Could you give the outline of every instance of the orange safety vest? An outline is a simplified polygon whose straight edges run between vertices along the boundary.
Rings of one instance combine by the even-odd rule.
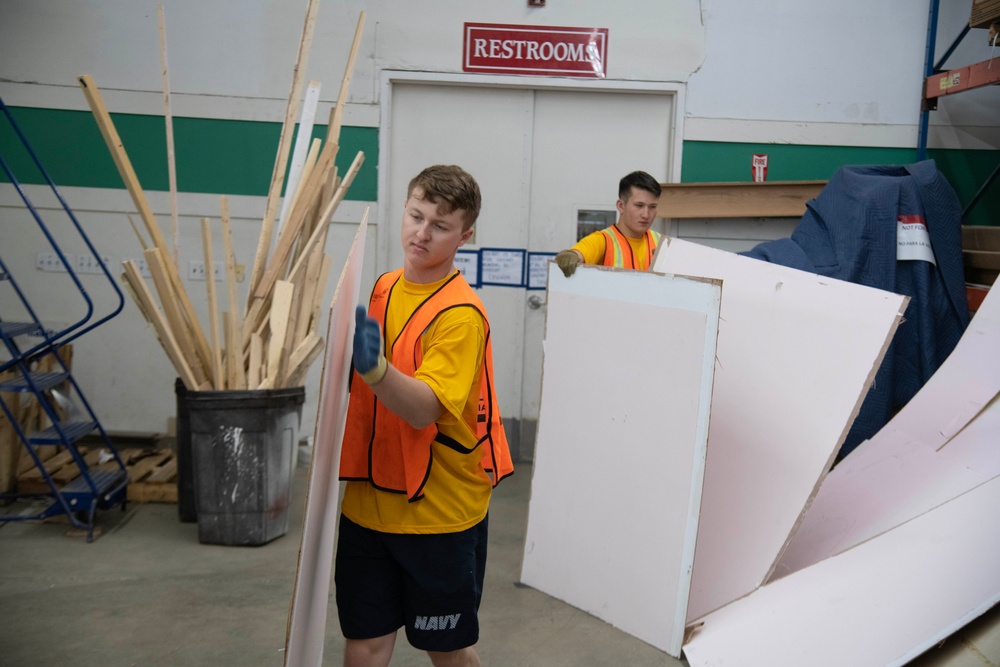
[[[481,301],[461,275],[457,273],[416,308],[392,345],[392,365],[410,377],[414,375],[422,360],[421,336],[441,312],[454,307],[473,307],[482,315],[486,326],[486,339],[481,381],[477,425],[477,443],[468,449],[452,438],[439,434],[436,423],[418,430],[383,406],[371,389],[357,374],[353,373],[341,460],[340,480],[369,481],[376,489],[407,494],[411,501],[421,499],[433,462],[431,443],[435,442],[470,455],[480,452],[483,469],[492,475],[494,487],[514,470],[493,384],[492,348],[489,324]],[[374,287],[369,307],[369,315],[378,321],[384,332],[387,307],[393,289],[403,272],[399,270],[381,275]]]
[[[629,240],[620,232],[616,226],[612,226],[600,231],[605,235],[606,250],[603,265],[638,269]],[[646,265],[647,269],[652,266],[653,254],[662,235],[652,230],[647,230],[646,235],[647,260]],[[625,250],[628,255],[628,265],[625,260]]]

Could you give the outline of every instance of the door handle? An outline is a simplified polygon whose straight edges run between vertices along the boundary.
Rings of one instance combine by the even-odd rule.
[[[545,305],[546,303],[542,298],[537,295],[530,295],[527,300],[528,306],[532,309],[538,309]]]

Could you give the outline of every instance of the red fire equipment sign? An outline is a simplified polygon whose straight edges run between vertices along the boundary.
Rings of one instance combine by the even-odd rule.
[[[752,174],[754,182],[763,182],[766,180],[768,168],[768,156],[765,154],[752,154]]]

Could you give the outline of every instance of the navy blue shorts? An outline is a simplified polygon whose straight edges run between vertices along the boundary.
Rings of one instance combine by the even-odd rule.
[[[366,639],[384,636],[404,627],[410,644],[419,650],[444,652],[458,650],[476,644],[479,636],[478,609],[481,602],[487,553],[488,517],[472,528],[456,533],[434,534],[396,534],[379,532],[359,526],[342,515],[340,521],[335,571],[336,600],[342,633],[346,639]]]

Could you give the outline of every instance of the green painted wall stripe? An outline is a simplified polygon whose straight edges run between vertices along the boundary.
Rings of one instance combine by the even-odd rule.
[[[281,131],[281,123],[175,117],[173,121],[178,190],[184,192],[267,196]],[[123,184],[91,112],[19,107],[9,107],[13,116],[51,177],[59,186],[122,188]],[[130,114],[112,114],[113,121],[143,190],[169,190],[164,117]],[[365,153],[365,161],[346,196],[348,200],[377,201],[378,128],[344,126],[341,133],[341,142],[336,161],[340,175],[346,173],[359,150]],[[45,182],[4,117],[0,130],[0,150],[19,181],[28,184],[40,184]],[[324,138],[327,126],[316,125],[312,136]],[[10,182],[5,173],[0,175],[5,182]]]
[[[753,153],[768,155],[768,181],[828,180],[838,168],[848,165],[906,165],[917,161],[917,149],[827,146],[686,141],[683,146],[682,182],[748,182],[752,180],[751,163]],[[929,149],[928,155],[953,186],[964,208],[1000,165],[1000,150],[942,150]],[[1000,225],[1000,177],[985,190],[983,196],[969,212],[964,224]]]
[[[179,191],[266,196],[281,128],[280,123],[174,117],[174,127]],[[683,146],[682,182],[738,182],[751,180],[751,157],[755,152],[769,155],[768,180],[827,180],[840,166],[868,164],[907,164],[917,161],[917,149],[688,141]],[[90,112],[12,106],[11,111],[55,182],[62,186],[122,188],[122,182]],[[144,190],[168,190],[165,130],[162,116],[111,114]],[[1000,150],[928,150],[928,154],[953,185],[964,207],[1000,165]],[[337,161],[340,173],[345,173],[358,150],[365,152],[365,162],[346,198],[351,200],[377,201],[378,128],[344,126]],[[20,181],[29,184],[45,183],[4,120],[0,125],[0,151]],[[986,191],[964,222],[971,224],[1000,225],[1000,177]],[[315,126],[313,137],[324,137],[327,126]]]
[[[1000,174],[987,186],[987,181],[1000,167],[1000,151],[962,151],[928,150],[928,157],[935,159],[937,165],[955,189],[964,207],[969,204],[981,188],[985,188],[982,196],[969,211],[963,223],[973,225],[985,225],[1000,226]]]

